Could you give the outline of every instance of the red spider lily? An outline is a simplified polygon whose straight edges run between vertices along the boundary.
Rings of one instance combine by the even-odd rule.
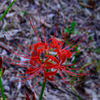
[[[29,95],[27,91],[26,92],[26,100],[31,100],[29,97]],[[35,97],[35,93],[33,91],[33,96],[32,100],[36,100]]]
[[[10,73],[9,74],[17,78],[21,78],[23,79],[19,81],[19,80],[15,82],[21,82],[27,80],[32,79],[37,76],[39,75],[39,77],[36,83],[33,87],[38,83],[41,77],[42,73],[44,74],[44,78],[45,80],[45,76],[48,80],[52,81],[54,80],[54,76],[59,70],[59,73],[64,82],[71,85],[66,79],[62,73],[62,71],[72,76],[77,77],[81,77],[85,75],[89,75],[90,74],[89,71],[87,71],[84,73],[76,73],[71,71],[73,70],[77,70],[84,69],[90,66],[91,64],[90,65],[83,68],[75,68],[77,69],[70,68],[71,66],[76,64],[85,59],[87,55],[82,59],[79,61],[73,64],[68,65],[64,65],[65,60],[71,58],[72,56],[75,52],[71,52],[70,50],[74,49],[77,46],[83,42],[88,36],[86,33],[87,32],[83,33],[84,31],[85,29],[86,31],[87,25],[84,29],[80,35],[76,38],[77,34],[68,45],[63,48],[64,43],[63,39],[63,35],[60,42],[55,39],[55,37],[57,30],[59,15],[58,13],[56,28],[55,31],[53,38],[46,40],[46,36],[45,27],[43,31],[43,28],[41,24],[41,26],[44,39],[45,42],[42,42],[38,35],[38,33],[34,24],[33,20],[29,18],[30,23],[35,34],[39,42],[34,44],[30,45],[30,47],[28,47],[23,38],[21,34],[20,35],[22,38],[23,42],[24,42],[27,49],[28,50],[23,49],[14,39],[8,32],[9,35],[13,40],[25,53],[25,54],[17,50],[9,41],[6,37],[5,37],[7,41],[12,47],[13,49],[10,48],[6,43],[1,40],[5,45],[7,47],[4,47],[1,43],[0,46],[1,46],[13,54],[20,57],[27,59],[26,61],[21,61],[13,60],[3,55],[4,59],[5,58],[4,62],[14,65],[16,65],[20,67],[24,67],[26,68],[26,72],[24,73],[19,73],[16,71],[12,71],[19,74],[22,76],[15,76]],[[71,48],[69,48],[70,46],[71,45],[77,41],[81,36],[83,34],[83,35],[80,41]],[[54,56],[50,54],[50,52],[51,50],[57,54]],[[80,51],[80,50],[85,48],[90,42],[89,43],[79,50],[77,51],[76,52]],[[40,19],[40,25],[41,23],[41,17]],[[64,39],[65,41],[66,37],[66,35]],[[29,64],[29,66],[26,65]],[[47,69],[48,71],[48,72],[46,71]],[[40,13],[39,16],[40,18]],[[63,32],[63,27],[62,30]],[[53,72],[52,70],[53,68]],[[63,26],[64,28],[64,25]],[[80,32],[80,29],[79,30]],[[17,52],[19,53],[16,53]]]
[[[62,57],[62,63],[67,59],[65,58],[70,58],[72,56],[71,52],[70,52],[67,50],[62,50],[60,51],[60,45],[59,47],[58,43],[62,43],[61,42],[51,38],[52,40],[49,46],[47,48],[47,44],[43,43],[37,43],[30,46],[31,49],[33,45],[34,49],[34,51],[32,51],[31,56],[30,62],[31,66],[28,70],[27,68],[26,74],[30,74],[34,75],[35,72],[36,74],[36,70],[40,72],[42,69],[44,73],[44,75],[48,80],[53,81],[54,77],[50,78],[49,76],[51,76],[52,75],[53,76],[55,72],[46,72],[46,70],[48,66],[46,68],[46,64],[49,65],[46,63],[45,62],[47,61],[44,61],[44,65],[40,59],[41,56],[39,55],[43,53],[43,49],[45,54],[45,57],[49,57],[46,59],[49,60],[47,59],[51,57],[52,57],[52,61],[55,61],[54,56],[48,55],[50,53],[48,52],[50,48],[51,50],[51,48],[55,50],[54,51],[60,52],[57,54],[61,57]],[[47,73],[49,73],[51,74],[48,74],[48,78],[47,76]],[[38,66],[36,66],[37,63]],[[54,68],[53,66],[52,68]],[[39,69],[40,69],[41,69],[40,71]],[[45,77],[44,78],[45,80]]]

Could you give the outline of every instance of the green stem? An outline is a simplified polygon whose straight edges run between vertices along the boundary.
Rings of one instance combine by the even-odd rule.
[[[1,77],[0,78],[0,87],[1,93],[3,100],[5,100],[5,97],[2,84]]]
[[[78,100],[82,100],[82,98],[80,98],[77,94],[77,93],[73,87],[72,88],[72,92],[73,90]]]
[[[46,80],[46,76],[45,78],[45,82],[43,81],[42,87],[39,100],[42,100],[43,95],[45,86]],[[46,72],[48,72],[48,69],[46,69]]]
[[[76,61],[76,57],[77,53],[75,53],[74,56],[75,57],[73,61],[73,65]],[[78,46],[76,46],[75,49],[76,52],[78,50]],[[72,67],[74,70],[74,65]],[[73,72],[75,71],[73,70],[72,70]]]
[[[13,0],[10,5],[9,5],[7,9],[0,18],[0,22],[2,20],[5,15],[11,7],[16,0]]]
[[[76,57],[77,53],[75,53],[74,56],[75,57],[73,61],[73,65],[76,61]],[[73,84],[74,80],[75,82],[76,77],[73,77],[73,80],[71,80],[71,84]],[[78,50],[78,46],[76,46],[75,49],[76,52]],[[74,65],[71,67],[74,69]],[[73,73],[75,71],[73,70],[72,70]]]
[[[45,83],[43,80],[42,89],[40,95],[40,96],[39,100],[42,100],[44,90],[46,81],[46,76],[45,79]]]

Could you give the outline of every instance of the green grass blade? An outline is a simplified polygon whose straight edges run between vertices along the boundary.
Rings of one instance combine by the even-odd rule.
[[[83,68],[85,68],[87,66],[93,64],[91,63],[95,63],[95,61],[87,63],[84,65],[83,65],[79,71],[79,73],[82,73],[83,72]]]
[[[6,10],[0,18],[0,22],[2,20],[5,15],[11,7],[16,0],[13,0]]]
[[[5,100],[5,97],[2,84],[1,77],[0,78],[0,87],[2,98],[4,100]]]
[[[100,59],[97,67],[96,70],[97,72],[100,68]]]

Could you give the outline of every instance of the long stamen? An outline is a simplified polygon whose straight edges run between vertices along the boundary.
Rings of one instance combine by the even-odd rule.
[[[2,41],[6,46],[7,47],[10,49],[5,48],[4,46],[0,44],[2,47],[11,53],[12,53],[20,57],[27,58],[25,59],[30,59],[30,56],[26,57],[18,54],[10,48]]]
[[[80,51],[85,48],[87,47],[85,46],[88,46],[91,42],[90,40],[86,45],[79,50],[75,51],[76,52],[72,52],[72,54],[76,53]]]
[[[40,75],[37,81],[33,87],[30,88],[34,88],[36,86],[40,79],[42,75],[42,70],[40,74]]]
[[[36,68],[32,71],[28,73],[20,73],[13,70],[10,70],[13,72],[17,74],[24,75],[28,74],[32,74],[35,75],[32,73],[37,73],[35,72],[39,71],[39,69],[43,68],[41,67],[37,68]]]
[[[64,28],[65,20],[65,16],[64,16],[62,29],[61,32],[61,41],[62,41]],[[61,46],[62,47],[64,42],[63,42]]]
[[[68,30],[67,31],[64,38],[63,45],[67,37]],[[70,21],[68,27],[68,29],[69,29],[71,22],[72,16],[71,14]]]
[[[6,60],[7,62],[7,59],[9,63],[10,62],[12,61],[16,63],[17,62],[19,62],[25,64],[29,63],[29,60],[23,61],[19,61],[11,59],[3,55],[2,55]]]
[[[66,67],[74,65],[80,62],[87,57],[90,53],[92,49],[91,49],[87,55],[82,58],[82,59],[75,63],[68,65],[66,65]]]
[[[77,35],[80,31],[81,30],[84,23],[82,24],[75,37],[72,39],[72,41],[70,42],[71,44],[72,45],[83,33],[86,29],[90,23],[91,19],[90,20],[79,36],[76,38]],[[76,38],[76,40],[74,40]],[[72,42],[72,43],[71,43]]]
[[[7,36],[4,36],[10,45],[17,51],[21,54],[25,56],[29,56],[27,55],[26,55],[23,53],[17,50],[9,41],[6,37]],[[29,53],[29,55],[30,55],[30,54]]]
[[[34,74],[33,76],[33,74],[28,77],[28,78],[22,80],[16,81],[12,81],[15,82],[22,82],[23,81],[32,79],[34,75],[38,75],[36,74],[39,72],[41,72],[41,69],[38,70],[38,71],[34,73]],[[37,76],[35,76],[35,77],[36,77]]]
[[[25,40],[24,40],[18,27],[17,25],[17,27],[18,29],[21,37],[23,41],[29,52],[31,52],[29,48],[25,42]]]
[[[61,72],[59,68],[59,73],[63,81],[68,84],[71,85],[65,78],[64,80],[64,77]]]
[[[44,35],[45,43],[47,43],[46,38],[46,32],[45,27],[45,23],[44,12],[43,14],[44,24],[43,22],[44,26]]]
[[[70,71],[66,70],[62,68],[61,69],[65,72],[72,76],[77,77],[88,75],[95,73],[93,72],[94,73],[89,73],[92,69],[94,67],[91,68],[87,71],[83,73],[74,73]],[[93,65],[91,64],[89,65],[87,66],[89,67],[91,65]]]
[[[65,49],[69,47],[69,45],[71,45],[76,42],[75,41],[77,41],[78,38],[83,34],[84,31],[85,31],[91,20],[88,23],[79,36],[76,38],[77,35],[81,29],[81,30],[82,26],[81,27],[74,38],[71,40],[71,42],[64,48]],[[76,39],[75,38],[76,38]],[[75,40],[74,39],[75,39]]]
[[[58,9],[58,13],[57,20],[56,27],[53,38],[55,38],[55,37],[57,30],[58,23],[59,15],[59,11]]]
[[[23,66],[23,65],[26,65],[26,63],[21,63],[20,65],[19,63],[15,63],[15,62],[14,63],[9,61],[9,62],[4,60],[4,59],[3,62],[9,63],[10,64],[19,66],[19,65],[26,68],[27,66]],[[28,64],[28,63],[27,64]]]
[[[19,66],[25,68],[29,68],[26,66],[21,66],[21,64],[17,64],[12,62],[8,62],[4,60],[2,61],[9,64],[10,64]]]
[[[27,76],[15,76],[15,75],[13,75],[14,74],[8,73],[10,75],[17,78],[26,78],[26,77],[30,77],[31,75],[27,75]],[[34,76],[34,77],[31,77],[34,78],[35,76],[34,75],[36,75],[39,74],[38,70],[35,71],[36,74],[33,73],[32,76]],[[17,74],[20,74],[20,75],[26,75],[26,73],[19,73],[17,72]],[[37,72],[37,73],[36,72]]]
[[[81,70],[87,68],[95,62],[92,62],[92,63],[85,67],[81,68],[70,68],[66,67],[66,69],[73,70]]]
[[[41,27],[44,39],[45,43],[46,43],[45,31],[44,29],[43,31],[43,27],[41,21],[39,8],[38,9],[38,10],[40,22]],[[45,27],[45,24],[44,25]]]
[[[35,34],[35,36],[36,36],[39,42],[41,42],[41,41],[38,35],[36,28],[35,28],[35,25],[34,25],[33,19],[32,19],[32,23],[30,17],[27,18],[29,19],[31,26]],[[33,23],[33,24],[32,24]]]
[[[35,78],[39,73],[37,71],[37,75],[36,73],[33,78],[33,75],[29,75],[29,77],[27,78],[22,76],[21,78],[25,78],[26,79],[15,81],[12,82],[22,82],[28,80]],[[16,77],[15,75],[14,77]],[[18,78],[18,77],[17,76],[17,78]]]
[[[18,46],[28,54],[31,54],[28,52],[19,45],[9,33],[8,30],[7,32],[9,35]]]
[[[80,41],[75,45],[71,48],[67,50],[71,50],[76,47],[80,45],[88,36],[89,35],[84,35],[82,38],[81,40],[80,38]],[[83,39],[83,38],[84,38],[85,39]]]
[[[6,60],[15,62],[19,62],[28,63],[29,61],[30,60],[23,61],[19,61],[11,59],[3,55],[2,55]]]
[[[85,35],[81,38],[81,40],[75,45],[72,48],[68,49],[71,50],[82,43],[88,37],[88,35],[84,38],[84,36],[86,35],[87,32],[86,32]],[[91,31],[94,30],[92,29]],[[84,39],[83,38],[84,38]]]

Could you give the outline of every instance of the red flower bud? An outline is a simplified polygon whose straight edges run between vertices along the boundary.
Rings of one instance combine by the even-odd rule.
[[[0,70],[2,67],[2,57],[0,55]]]
[[[2,76],[5,70],[5,67],[2,68],[1,76]]]

